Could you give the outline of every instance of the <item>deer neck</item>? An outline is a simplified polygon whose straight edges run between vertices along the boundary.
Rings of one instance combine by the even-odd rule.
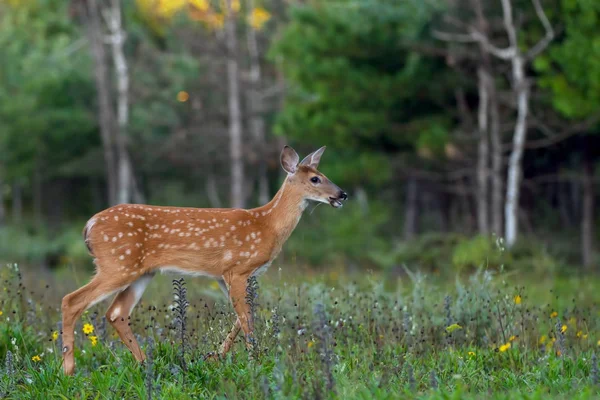
[[[287,240],[297,225],[302,215],[308,204],[302,192],[288,181],[287,177],[282,186],[269,203],[255,210],[259,212],[265,226],[269,227],[275,234],[279,247]]]

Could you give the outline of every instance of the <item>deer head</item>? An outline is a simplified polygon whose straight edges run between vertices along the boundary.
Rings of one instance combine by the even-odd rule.
[[[284,170],[288,173],[287,182],[292,186],[296,188],[304,194],[304,200],[330,204],[333,208],[340,208],[343,204],[342,202],[347,199],[347,194],[317,169],[321,158],[325,150],[324,146],[305,157],[300,163],[299,157],[295,150],[289,146],[285,146],[281,154],[281,163]]]

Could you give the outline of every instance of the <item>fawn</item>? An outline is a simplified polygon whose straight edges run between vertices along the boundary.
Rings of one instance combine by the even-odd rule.
[[[281,164],[287,175],[280,189],[268,204],[254,209],[180,208],[130,204],[116,205],[93,216],[84,227],[83,236],[89,252],[95,259],[96,274],[88,284],[65,296],[62,301],[63,369],[68,376],[74,373],[74,326],[76,321],[87,308],[117,293],[105,316],[137,360],[142,362],[145,358],[129,325],[129,316],[156,272],[173,272],[197,276],[206,276],[216,279],[224,293],[228,296],[237,315],[236,322],[220,348],[219,354],[224,355],[229,351],[241,328],[246,336],[246,347],[252,349],[253,319],[245,299],[248,278],[264,272],[276,257],[296,226],[309,201],[327,203],[338,209],[348,195],[317,170],[325,146],[310,154],[300,164],[298,155],[291,147],[285,146],[281,153]]]

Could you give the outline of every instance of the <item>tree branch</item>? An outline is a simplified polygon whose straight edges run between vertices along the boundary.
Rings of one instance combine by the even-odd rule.
[[[537,15],[545,29],[546,33],[544,37],[533,47],[527,52],[526,57],[529,61],[532,59],[545,49],[553,39],[555,34],[553,29],[541,5],[539,0],[532,0]]]

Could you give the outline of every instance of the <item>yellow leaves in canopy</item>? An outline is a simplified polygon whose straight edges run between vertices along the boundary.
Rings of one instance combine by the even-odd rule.
[[[231,7],[232,11],[237,12],[239,12],[241,8],[241,5],[240,0],[221,0],[221,8],[226,12],[228,9],[227,1],[231,1]]]
[[[190,4],[194,7],[200,11],[208,11],[210,8],[210,4],[208,0],[189,0],[189,4]]]
[[[150,2],[154,4],[154,12],[159,15],[166,18],[170,18],[174,16],[178,12],[188,5],[188,0],[156,0]]]
[[[250,13],[248,17],[248,23],[253,29],[257,30],[261,30],[266,23],[271,19],[271,15],[268,11],[261,7],[255,7]]]
[[[238,13],[241,9],[241,0],[220,0],[219,2],[208,0],[136,0],[139,9],[146,14],[150,21],[154,21],[153,24],[159,24],[158,18],[164,20],[171,20],[178,12],[187,11],[190,19],[203,23],[210,29],[218,30],[223,28],[226,16],[229,9],[228,1],[231,1],[230,5],[231,9],[234,13]],[[254,30],[261,30],[264,26],[271,18],[271,14],[265,9],[261,7],[255,7],[247,15],[247,22]]]

